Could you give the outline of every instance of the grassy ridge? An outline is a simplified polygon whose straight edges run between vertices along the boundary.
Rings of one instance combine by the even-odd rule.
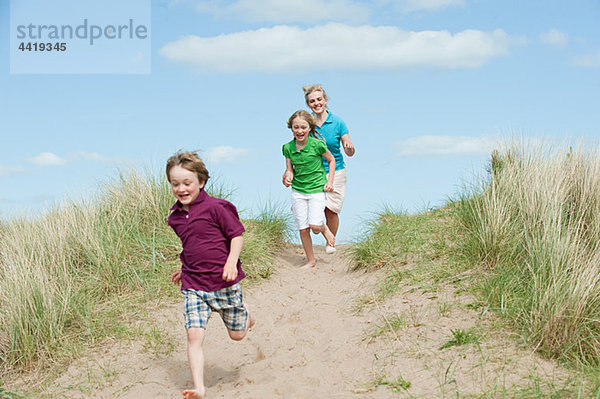
[[[411,272],[401,268],[409,256],[418,257],[418,278],[434,282],[436,278],[450,278],[469,268],[478,271],[471,274],[472,286],[481,287],[480,294],[491,310],[495,309],[516,329],[531,348],[559,361],[571,363],[589,372],[589,377],[595,380],[600,360],[600,153],[595,150],[568,150],[517,145],[493,153],[487,178],[463,193],[462,197],[443,208],[421,214],[408,215],[386,209],[370,224],[366,238],[354,245],[353,258],[358,268],[367,269],[384,268],[389,270],[387,281],[382,284],[382,295],[392,292],[399,280]],[[444,257],[449,260],[427,267],[428,258]]]
[[[484,285],[485,292],[491,303],[512,319],[530,345],[553,357],[565,360],[574,360],[597,365],[600,355],[600,155],[594,150],[561,151],[550,148],[515,146],[493,154],[490,171],[490,181],[459,203],[459,216],[467,232],[463,248],[466,255],[479,261],[490,270],[489,278]]]
[[[104,186],[93,203],[71,203],[52,211],[38,220],[17,220],[4,224],[0,230],[0,360],[3,371],[15,366],[26,367],[38,361],[48,362],[76,355],[79,349],[107,336],[114,336],[127,329],[124,322],[133,307],[148,300],[176,294],[176,290],[169,286],[168,276],[179,264],[180,241],[165,222],[174,199],[168,184],[165,180],[131,171],[119,175],[118,179]],[[252,220],[243,220],[247,230],[242,258],[249,279],[269,277],[273,253],[284,243],[286,219],[272,209],[268,209]],[[217,187],[217,194],[224,191]]]

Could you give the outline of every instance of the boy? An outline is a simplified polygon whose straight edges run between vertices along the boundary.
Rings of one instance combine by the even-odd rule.
[[[239,257],[243,244],[242,234],[245,230],[240,220],[235,206],[226,200],[211,197],[203,190],[209,175],[204,163],[197,154],[189,152],[179,152],[167,160],[166,173],[174,195],[177,200],[168,219],[168,223],[181,240],[183,249],[180,256],[182,267],[171,275],[170,280],[175,284],[180,284],[184,299],[188,347],[188,357],[192,380],[196,388],[182,392],[185,399],[197,399],[204,398],[205,392],[203,377],[204,366],[203,345],[206,326],[212,310],[218,312],[226,325],[230,338],[237,341],[242,340],[254,322],[243,299],[239,281],[245,277]]]

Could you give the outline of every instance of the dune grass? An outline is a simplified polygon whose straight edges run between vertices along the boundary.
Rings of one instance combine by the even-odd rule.
[[[524,339],[533,348],[562,361],[573,361],[598,366],[600,358],[600,155],[597,150],[589,149],[567,150],[545,146],[515,145],[493,153],[490,169],[490,179],[457,203],[458,214],[466,232],[463,248],[465,255],[488,268],[489,274],[483,285],[484,292],[489,301],[521,331]]]
[[[75,357],[85,348],[108,336],[127,336],[127,321],[136,313],[135,308],[148,301],[156,301],[177,295],[178,290],[168,282],[168,275],[179,266],[180,241],[166,223],[174,198],[166,180],[132,170],[121,174],[111,182],[104,185],[93,201],[65,204],[34,220],[24,218],[4,223],[0,229],[0,368],[3,373],[15,368],[24,369],[42,364],[49,365]],[[247,230],[242,257],[248,280],[265,278],[270,275],[274,252],[284,243],[287,227],[285,218],[268,207],[255,218],[243,220]],[[223,187],[211,187],[210,181],[206,191],[224,194]]]
[[[435,285],[436,278],[449,281],[465,272],[468,276],[468,290],[479,295],[487,310],[495,310],[521,337],[530,348],[569,367],[576,373],[583,371],[593,397],[600,397],[600,250],[600,155],[599,150],[581,147],[577,149],[518,143],[494,152],[486,175],[472,187],[440,209],[412,215],[385,209],[370,222],[365,237],[355,244],[352,254],[355,268],[368,271],[382,269],[388,271],[380,284],[380,299],[397,291],[400,280],[410,277],[413,282]],[[412,266],[406,270],[402,266],[411,262]],[[428,262],[437,258],[440,262]]]
[[[425,260],[429,257],[450,256],[456,264],[442,273],[449,274],[462,270],[469,265],[485,272],[479,276],[485,299],[518,329],[529,346],[551,357],[566,361],[575,361],[598,366],[600,358],[600,153],[593,149],[564,149],[541,145],[537,147],[517,144],[492,153],[488,177],[443,208],[411,216],[385,208],[370,224],[365,239],[356,243],[352,254],[355,267],[368,270],[386,268],[405,277],[398,267],[410,260],[411,255]]]
[[[356,240],[350,251],[353,269],[369,271],[381,269],[386,270],[387,278],[379,284],[382,298],[392,293],[400,280],[407,278],[425,284],[434,285],[443,280],[451,278],[458,272],[464,270],[464,265],[457,251],[456,237],[458,226],[451,207],[445,207],[412,214],[386,207],[367,223],[367,228],[362,238]],[[411,268],[404,267],[411,262]]]
[[[366,222],[367,228],[363,236],[356,240],[351,250],[355,269],[373,270],[390,267],[395,269],[400,265],[406,264],[410,260],[410,256],[429,257],[439,257],[444,251],[443,246],[438,245],[437,235],[441,232],[438,221],[443,219],[445,210],[438,210],[410,215],[403,211],[398,211],[386,206],[383,210],[377,213],[374,218]]]

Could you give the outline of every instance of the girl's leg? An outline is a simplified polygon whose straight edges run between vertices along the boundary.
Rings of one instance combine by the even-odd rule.
[[[195,387],[195,390],[187,390],[183,392],[184,399],[200,399],[204,398],[205,390],[203,377],[204,365],[203,344],[205,333],[204,328],[190,328],[187,330],[188,344],[188,359],[193,382]]]
[[[311,268],[316,265],[316,261],[313,250],[312,241],[310,234],[310,228],[307,228],[299,230],[301,240],[307,259],[307,264],[301,268]]]

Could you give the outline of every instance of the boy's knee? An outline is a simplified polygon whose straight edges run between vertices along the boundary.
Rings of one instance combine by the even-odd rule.
[[[205,331],[203,328],[190,328],[187,330],[187,334],[188,342],[191,344],[202,344],[204,339]]]
[[[236,341],[240,341],[244,339],[246,335],[246,331],[236,331],[228,330],[229,336],[232,340]]]

